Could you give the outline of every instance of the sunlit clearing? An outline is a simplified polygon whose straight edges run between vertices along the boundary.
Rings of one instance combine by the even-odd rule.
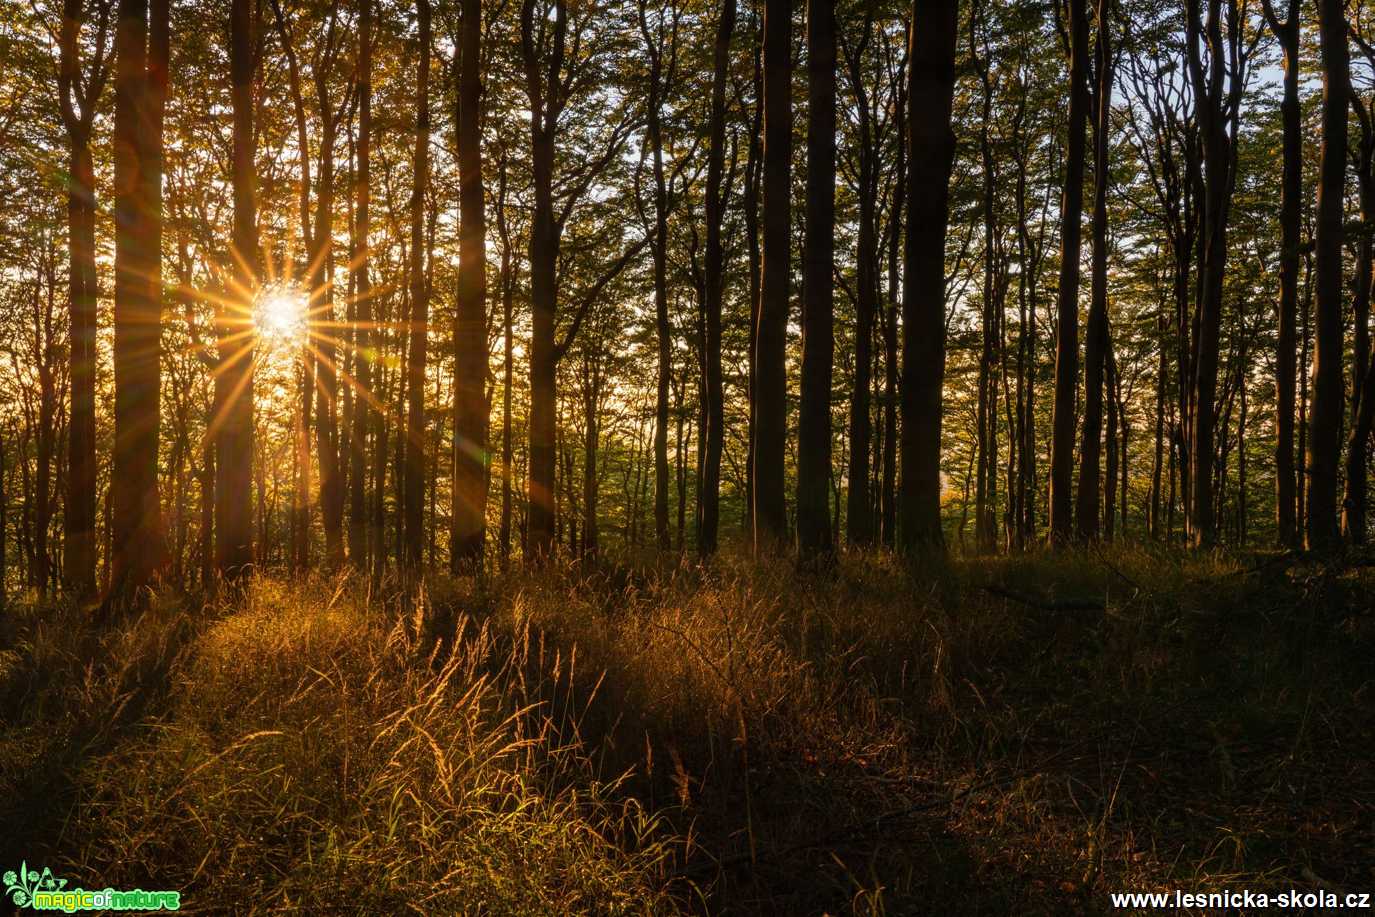
[[[259,338],[270,344],[287,345],[300,343],[304,336],[306,324],[307,298],[303,292],[292,286],[279,285],[266,288],[260,296],[254,314],[255,325]]]

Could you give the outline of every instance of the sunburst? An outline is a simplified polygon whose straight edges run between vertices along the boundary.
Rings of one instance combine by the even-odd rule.
[[[307,330],[308,296],[293,285],[276,284],[264,288],[257,300],[254,310],[254,323],[259,340],[267,344],[277,346],[295,346],[304,342]]]

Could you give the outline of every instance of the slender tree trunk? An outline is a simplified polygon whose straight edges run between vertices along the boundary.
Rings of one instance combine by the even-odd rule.
[[[1365,544],[1366,535],[1370,418],[1372,414],[1370,376],[1371,351],[1369,318],[1375,245],[1368,231],[1375,220],[1375,128],[1370,109],[1353,90],[1351,98],[1352,106],[1360,121],[1361,133],[1356,169],[1361,207],[1361,220],[1365,230],[1359,239],[1353,302],[1354,333],[1352,375],[1352,424],[1346,453],[1341,523],[1343,536],[1353,544]]]
[[[834,349],[833,310],[836,48],[833,0],[809,0],[807,23],[808,59],[808,89],[807,188],[803,283],[801,390],[798,439],[797,518],[800,563],[806,564],[822,562],[833,552],[828,500],[831,480],[831,389]]]
[[[455,433],[453,459],[453,515],[454,535],[451,547],[452,572],[481,567],[486,531],[487,481],[486,471],[488,408],[484,390],[488,368],[486,295],[487,291],[485,246],[486,234],[481,149],[481,74],[482,0],[461,0],[462,24],[458,95],[458,154],[461,225],[455,337]]]
[[[1343,504],[1343,531],[1347,539],[1357,545],[1364,545],[1367,540],[1367,502],[1365,488],[1355,486],[1353,482],[1364,483],[1371,445],[1372,430],[1375,426],[1375,353],[1367,362],[1365,375],[1362,381],[1358,410],[1349,439],[1346,469],[1347,491]]]
[[[1309,478],[1306,546],[1311,550],[1330,550],[1340,543],[1336,502],[1343,405],[1342,360],[1343,356],[1342,303],[1342,275],[1343,214],[1349,97],[1347,26],[1342,0],[1320,0],[1318,7],[1323,80],[1323,135],[1317,205],[1316,265],[1317,323],[1312,373],[1314,379],[1307,460]]]
[[[349,551],[352,564],[359,569],[369,569],[368,551],[378,541],[371,525],[366,465],[368,436],[380,416],[375,410],[373,371],[377,334],[374,328],[370,236],[371,175],[373,0],[361,0],[359,19],[359,56],[357,68],[358,118],[355,182],[355,218],[357,249],[354,257],[356,376],[357,395],[352,418],[349,506]]]
[[[504,153],[499,162],[498,190],[496,199],[498,232],[501,244],[501,277],[503,348],[502,437],[501,467],[502,471],[502,493],[498,546],[501,568],[504,572],[508,568],[511,545],[512,520],[512,395],[514,362],[513,355],[513,297],[514,280],[512,272],[511,242],[506,220],[507,160]]]
[[[1107,200],[1109,176],[1108,152],[1110,139],[1113,65],[1108,1],[1100,0],[1097,13],[1098,24],[1095,57],[1097,111],[1094,120],[1094,201],[1092,239],[1091,299],[1086,330],[1085,353],[1085,398],[1077,500],[1076,536],[1083,543],[1099,538],[1100,510],[1100,457],[1103,426],[1105,367],[1110,344],[1107,309]],[[1110,478],[1108,506],[1112,504],[1112,483]]]
[[[785,456],[787,436],[786,338],[790,293],[792,113],[791,0],[765,0],[763,50],[763,214],[761,284],[753,347],[755,352],[753,499],[754,503],[754,546],[757,553],[780,548],[786,539]]]
[[[878,304],[878,268],[876,151],[874,147],[872,117],[861,66],[862,49],[850,57],[849,68],[858,111],[859,133],[859,220],[856,256],[856,320],[854,342],[854,378],[851,392],[849,425],[850,441],[846,519],[847,539],[856,546],[873,543],[875,532],[870,467],[873,432],[871,412],[874,325]],[[866,20],[866,39],[872,25]]]
[[[599,533],[597,517],[599,499],[598,452],[600,442],[599,419],[602,379],[602,368],[595,357],[585,355],[583,359],[582,375],[583,425],[583,539],[582,552],[584,557],[590,557],[598,551]]]
[[[991,133],[993,89],[988,56],[980,57],[977,51],[977,27],[983,16],[983,6],[975,4],[970,16],[970,39],[971,57],[979,77],[981,92],[980,132],[979,141],[982,177],[981,207],[983,226],[983,279],[980,322],[981,351],[978,366],[976,405],[975,532],[975,550],[981,553],[992,553],[995,543],[994,527],[996,479],[996,432],[997,428],[996,393],[994,380],[998,323],[997,299],[998,249],[995,195],[996,176]]]
[[[426,374],[428,318],[428,288],[425,264],[425,196],[429,181],[429,146],[430,124],[428,96],[431,38],[431,9],[429,0],[418,0],[419,32],[419,60],[417,68],[416,113],[413,177],[414,181],[410,205],[411,229],[410,262],[411,309],[409,319],[409,343],[407,363],[407,413],[404,473],[404,559],[413,572],[420,568],[425,537],[423,518],[425,491],[425,459],[427,435],[424,399]]]
[[[671,355],[672,345],[667,296],[667,189],[663,159],[661,112],[664,86],[662,35],[657,44],[646,20],[643,1],[640,7],[641,29],[647,45],[650,60],[647,111],[647,135],[651,153],[654,188],[655,237],[652,246],[652,259],[657,357],[657,373],[654,451],[655,468],[654,507],[656,541],[661,552],[671,549],[669,526],[669,470],[668,453],[669,398],[672,370]]]
[[[949,208],[949,181],[954,160],[955,140],[951,124],[955,75],[955,51],[958,22],[957,0],[913,0],[909,58],[907,212],[904,256],[901,460],[902,467],[898,525],[901,544],[906,551],[944,550],[940,516],[942,392],[945,356],[945,247]]]
[[[1111,541],[1114,537],[1116,500],[1119,465],[1119,445],[1118,432],[1121,419],[1115,394],[1117,382],[1115,361],[1110,339],[1104,357],[1104,380],[1106,392],[1105,401],[1107,420],[1104,442],[1104,470],[1102,490],[1102,536],[1105,541]]]
[[[1168,382],[1168,350],[1166,346],[1165,333],[1166,324],[1163,304],[1156,323],[1159,348],[1156,381],[1156,387],[1153,461],[1149,502],[1149,532],[1152,538],[1159,540],[1163,537],[1163,528],[1161,524],[1162,478],[1164,462],[1166,416],[1166,393]]]
[[[1049,489],[1050,535],[1053,544],[1064,544],[1071,539],[1073,449],[1076,427],[1076,392],[1078,373],[1078,321],[1085,143],[1084,129],[1089,107],[1087,79],[1088,49],[1087,0],[1068,0],[1070,38],[1068,135],[1061,212],[1061,257],[1057,306],[1056,360]]]
[[[338,377],[335,340],[338,335],[334,317],[333,247],[334,169],[333,152],[336,130],[336,121],[321,77],[317,75],[319,102],[323,124],[320,153],[320,165],[316,188],[315,254],[312,259],[311,324],[320,329],[312,335],[312,348],[316,353],[316,440],[319,465],[321,516],[325,538],[325,562],[329,569],[336,569],[344,560],[343,512],[344,496],[338,449]]]
[[[1294,547],[1297,543],[1294,434],[1296,367],[1296,322],[1301,233],[1303,150],[1301,113],[1299,97],[1299,1],[1291,0],[1287,19],[1282,23],[1277,20],[1269,2],[1264,5],[1271,29],[1283,49],[1283,97],[1281,105],[1283,162],[1280,221],[1280,293],[1276,358],[1276,516],[1278,540],[1282,547]]]
[[[755,43],[753,83],[756,101],[749,136],[743,206],[749,281],[749,343],[747,347],[748,395],[749,410],[745,475],[745,491],[744,534],[753,540],[755,530],[755,489],[754,484],[758,404],[758,382],[756,341],[758,337],[758,322],[762,307],[762,258],[759,213],[763,166],[762,139],[763,110],[762,34]]]
[[[1222,306],[1227,249],[1226,236],[1232,184],[1231,171],[1234,153],[1225,122],[1224,82],[1230,79],[1232,96],[1236,94],[1242,78],[1240,61],[1225,51],[1220,0],[1209,0],[1207,21],[1200,32],[1200,0],[1188,0],[1186,48],[1194,87],[1205,167],[1205,188],[1199,309],[1195,315],[1196,334],[1193,341],[1192,440],[1189,451],[1191,473],[1189,478],[1190,538],[1196,547],[1212,546],[1216,541],[1214,476],[1216,423],[1216,398]],[[1205,76],[1201,48],[1205,33],[1210,63]],[[1229,32],[1242,28],[1242,23],[1229,22]]]
[[[899,88],[897,110],[895,116],[897,155],[894,169],[895,177],[889,227],[887,307],[883,325],[884,367],[884,406],[883,421],[885,433],[882,452],[882,480],[880,500],[881,540],[886,547],[895,547],[897,542],[897,512],[898,394],[899,364],[898,360],[899,266],[899,256],[902,222],[905,215],[908,130],[907,125],[907,89],[904,85]]]
[[[254,336],[252,312],[257,290],[258,241],[256,204],[255,136],[253,121],[253,80],[254,60],[253,14],[251,0],[233,0],[230,11],[230,62],[233,118],[233,246],[235,255],[234,306],[220,308],[219,361],[216,384],[223,387],[219,410],[223,419],[216,433],[216,469],[215,520],[217,565],[220,575],[232,581],[247,573],[253,562],[252,491],[253,452]]]
[[[556,276],[559,241],[553,206],[554,143],[556,123],[555,100],[547,97],[556,90],[545,83],[544,70],[534,48],[534,3],[527,0],[522,10],[522,47],[530,112],[533,201],[529,242],[530,297],[532,317],[530,352],[530,385],[527,524],[526,545],[527,557],[537,561],[546,558],[555,548],[556,456],[557,417],[556,388],[557,357],[555,336]],[[561,0],[555,3],[553,29],[554,60],[547,64],[548,73],[560,73],[567,26],[567,8]]]
[[[69,143],[70,171],[67,202],[69,255],[69,310],[71,407],[68,446],[67,491],[64,504],[65,574],[67,585],[79,602],[94,596],[96,589],[96,349],[98,280],[96,268],[94,166],[90,143],[93,120],[105,78],[104,20],[92,65],[94,76],[84,86],[84,104],[79,110],[76,104],[81,73],[77,42],[84,17],[82,0],[65,0],[59,39],[59,100]]]
[[[151,29],[148,0],[119,0],[116,43],[114,148],[115,152],[115,442],[113,468],[111,584],[106,609],[133,604],[166,558],[157,477],[160,377],[162,121],[167,71],[169,29],[167,0],[152,1]]]
[[[700,522],[697,536],[699,554],[705,557],[715,553],[718,545],[720,472],[724,439],[724,408],[722,354],[722,314],[724,258],[722,235],[724,204],[722,192],[725,146],[726,98],[731,41],[736,17],[736,0],[722,0],[718,17],[713,54],[713,75],[705,211],[706,226],[704,275],[705,347],[704,435],[705,449],[702,458],[702,478],[699,496]]]

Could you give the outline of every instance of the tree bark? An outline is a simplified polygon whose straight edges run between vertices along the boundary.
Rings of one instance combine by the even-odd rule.
[[[407,365],[407,417],[404,456],[404,561],[413,572],[420,569],[425,541],[424,514],[427,429],[424,402],[427,358],[428,304],[429,294],[426,270],[425,196],[429,181],[429,155],[430,121],[428,97],[431,39],[431,9],[429,0],[418,0],[419,32],[414,143],[413,187],[410,203],[410,275],[411,303]]]
[[[113,467],[111,584],[104,606],[106,612],[135,605],[166,557],[157,478],[160,382],[162,125],[167,73],[169,29],[167,0],[153,0],[151,14],[148,0],[119,0],[115,57],[115,329],[114,352],[115,396],[115,441]]]
[[[95,175],[90,140],[95,113],[108,73],[106,33],[110,5],[103,3],[89,78],[82,84],[78,40],[85,17],[82,0],[65,0],[59,38],[59,101],[69,143],[70,171],[67,202],[69,245],[69,309],[71,410],[68,440],[67,490],[64,507],[65,579],[78,602],[90,598],[96,592],[96,348],[98,283],[95,252]]]
[[[1057,306],[1056,360],[1049,489],[1050,535],[1052,544],[1063,545],[1071,539],[1073,452],[1076,427],[1076,393],[1078,374],[1078,323],[1085,145],[1085,127],[1089,106],[1087,79],[1088,47],[1087,0],[1069,0],[1069,95],[1068,134],[1061,211],[1061,257]]]
[[[857,48],[846,48],[848,72],[855,101],[857,123],[859,214],[856,260],[854,377],[850,401],[848,487],[846,510],[846,535],[851,543],[864,546],[873,542],[875,534],[870,462],[873,439],[871,408],[874,326],[878,306],[877,163],[871,102],[864,80],[862,62],[873,28],[872,17],[865,16],[863,35]]]
[[[1296,325],[1301,229],[1303,152],[1301,112],[1299,97],[1299,1],[1291,0],[1287,18],[1281,23],[1267,0],[1264,11],[1271,30],[1283,50],[1283,96],[1281,104],[1283,165],[1282,170],[1280,225],[1280,293],[1276,347],[1276,517],[1278,541],[1282,547],[1295,547],[1297,541],[1294,437],[1297,340]]]
[[[722,238],[724,203],[722,192],[725,146],[726,96],[731,42],[736,16],[736,0],[722,0],[718,17],[713,54],[713,74],[705,210],[706,221],[704,267],[705,359],[705,450],[702,460],[702,481],[699,495],[700,523],[697,535],[699,554],[705,557],[715,553],[718,546],[720,473],[724,439],[724,410],[722,352],[722,315],[724,256]]]
[[[487,478],[486,468],[488,412],[484,389],[488,368],[486,295],[486,223],[481,151],[481,0],[461,0],[462,24],[458,94],[458,154],[460,211],[460,244],[455,337],[455,433],[453,459],[453,539],[451,547],[452,573],[481,567],[486,530]]]
[[[803,275],[801,389],[798,436],[797,511],[799,561],[806,566],[826,562],[833,552],[829,507],[831,479],[831,389],[834,352],[833,305],[834,294],[835,142],[836,50],[834,0],[809,0],[807,17],[808,75],[807,195]]]
[[[253,564],[252,483],[254,437],[253,417],[255,342],[252,311],[257,293],[258,236],[257,227],[253,79],[254,65],[253,6],[248,0],[232,0],[230,12],[230,60],[233,125],[233,244],[236,275],[234,281],[235,306],[219,308],[219,367],[216,376],[222,421],[216,435],[215,533],[218,573],[227,580],[237,580],[247,573]]]
[[[639,0],[640,27],[649,60],[646,112],[647,138],[651,153],[654,194],[655,239],[652,245],[652,263],[657,361],[654,449],[655,472],[654,501],[655,531],[659,550],[666,551],[671,548],[669,529],[669,488],[668,437],[672,342],[667,293],[667,246],[668,193],[663,159],[662,114],[663,96],[667,90],[665,72],[664,22],[660,21],[653,31],[648,21],[645,0]]]
[[[348,535],[350,560],[354,567],[364,571],[369,568],[369,550],[376,547],[378,538],[371,521],[367,474],[368,438],[380,415],[376,412],[373,373],[378,335],[374,329],[370,239],[371,173],[373,18],[373,0],[361,0],[359,19],[359,56],[357,68],[358,118],[355,182],[355,230],[357,249],[354,257],[356,377],[357,396],[354,403],[350,458],[349,527]]]
[[[1100,530],[1100,459],[1102,444],[1106,360],[1110,345],[1107,309],[1107,206],[1113,61],[1108,1],[1099,0],[1097,16],[1097,40],[1095,44],[1095,67],[1097,79],[1095,98],[1097,105],[1093,128],[1094,150],[1094,200],[1092,238],[1091,298],[1086,330],[1085,351],[1085,397],[1077,501],[1076,536],[1082,543],[1097,540]],[[1108,506],[1112,505],[1113,481],[1109,480]]]
[[[765,0],[763,35],[763,149],[762,177],[763,207],[761,287],[755,329],[755,390],[753,498],[754,502],[754,547],[757,553],[779,549],[786,539],[785,456],[787,433],[786,336],[790,294],[792,111],[791,0]]]
[[[1346,17],[1342,0],[1319,0],[1318,11],[1323,81],[1322,113],[1323,135],[1317,197],[1317,224],[1315,258],[1317,317],[1312,375],[1313,385],[1307,460],[1309,478],[1306,547],[1311,550],[1330,550],[1340,543],[1337,509],[1337,488],[1343,406],[1342,249],[1344,235],[1343,216],[1349,97],[1349,66]]]
[[[942,394],[945,354],[945,247],[949,209],[949,183],[956,143],[951,125],[955,75],[955,52],[958,21],[957,0],[913,0],[909,58],[907,207],[904,257],[901,422],[901,487],[898,511],[900,544],[909,552],[944,549],[940,515]]]

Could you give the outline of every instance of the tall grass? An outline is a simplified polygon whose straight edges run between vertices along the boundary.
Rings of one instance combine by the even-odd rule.
[[[24,708],[33,732],[51,728],[53,705],[62,705],[73,723],[67,742],[84,733],[85,753],[63,763],[76,769],[66,796],[50,802],[71,807],[71,817],[44,839],[58,857],[47,865],[86,886],[186,888],[190,904],[250,912],[300,906],[315,912],[641,913],[669,909],[663,878],[668,847],[649,813],[592,772],[582,748],[561,739],[573,710],[552,710],[520,688],[517,662],[530,650],[464,618],[456,622],[462,635],[447,659],[421,657],[419,636],[393,603],[368,604],[363,593],[318,582],[303,586],[265,580],[255,583],[240,607],[204,625],[192,643],[169,660],[152,637],[187,617],[165,606],[103,641],[76,693],[39,691],[43,709]],[[117,721],[120,710],[155,689],[166,699],[108,746],[99,723]],[[166,684],[159,689],[130,669],[160,665]],[[31,647],[61,644],[39,624]],[[34,673],[52,664],[48,649],[31,656]],[[6,758],[26,742],[12,731],[5,738]],[[17,769],[46,766],[42,748]]]
[[[138,620],[98,633],[68,607],[21,608],[5,624],[0,693],[11,716],[0,739],[0,820],[20,826],[0,847],[90,886],[174,887],[203,910],[383,913],[953,913],[1101,911],[1109,890],[1277,885],[1352,878],[1341,833],[1313,834],[1313,825],[1341,825],[1375,790],[1359,763],[1373,734],[1363,700],[1374,639],[1367,572],[1130,546],[1061,555],[984,559],[914,569],[885,554],[847,554],[825,575],[727,553],[711,565],[558,564],[480,581],[436,579],[413,598],[346,577],[290,582],[264,577],[233,605],[199,607],[168,597]]]

